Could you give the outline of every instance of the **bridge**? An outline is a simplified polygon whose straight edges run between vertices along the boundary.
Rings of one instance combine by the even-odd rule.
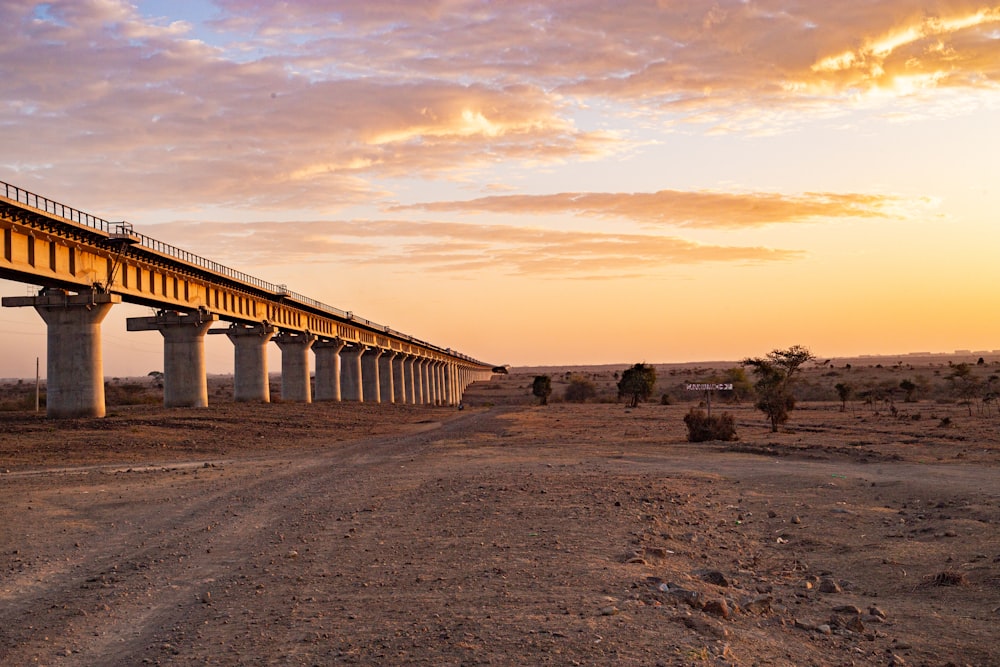
[[[445,405],[456,405],[470,382],[490,378],[494,367],[450,349],[444,349],[419,339],[227,267],[136,232],[130,222],[111,222],[0,181],[0,278],[42,287],[37,296],[2,297],[4,307],[34,307],[47,325],[47,385],[46,408],[48,417],[103,417],[105,413],[101,323],[114,305],[124,301],[156,308],[155,316],[127,319],[128,331],[160,331],[164,345],[164,406],[169,407],[207,407],[208,398],[204,335],[225,334],[234,344],[234,401],[270,401],[266,347],[273,340],[281,351],[281,400],[286,401],[351,401]],[[310,376],[310,349],[315,356],[315,391]]]

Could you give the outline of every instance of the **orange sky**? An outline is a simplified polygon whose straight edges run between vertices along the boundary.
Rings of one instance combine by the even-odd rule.
[[[0,147],[0,179],[111,220],[127,219],[144,233],[381,323],[489,362],[519,365],[654,362],[742,358],[798,343],[826,358],[874,353],[1000,349],[1000,317],[996,175],[1000,170],[1000,5],[957,1],[578,2],[323,2],[66,0],[44,3],[15,0],[0,4]],[[124,317],[146,311],[120,306],[104,324],[108,375],[141,375],[162,365],[158,334],[125,334]],[[31,311],[0,310],[0,376],[29,377],[44,350],[44,325]],[[232,353],[223,337],[210,337],[210,371],[232,372]],[[0,282],[3,294],[26,294],[27,286]]]

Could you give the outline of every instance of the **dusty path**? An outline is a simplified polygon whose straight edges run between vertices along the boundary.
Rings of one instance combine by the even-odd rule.
[[[15,468],[0,477],[4,525],[0,540],[0,663],[13,665],[260,664],[665,664],[798,665],[999,664],[1000,556],[997,467],[956,463],[860,462],[842,457],[804,459],[731,452],[720,445],[699,448],[609,437],[622,427],[621,408],[554,407],[432,412],[433,420],[403,411],[383,435],[364,436],[368,423],[347,430],[339,442],[267,452],[225,449],[226,456],[144,463]],[[961,574],[959,586],[938,586],[934,576],[947,571]],[[837,592],[819,592],[824,579],[836,583]],[[857,616],[834,610],[857,606]],[[247,431],[234,419],[234,434]]]

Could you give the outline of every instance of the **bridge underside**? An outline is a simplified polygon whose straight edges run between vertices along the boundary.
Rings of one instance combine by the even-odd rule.
[[[237,401],[270,401],[267,371],[267,344],[273,340],[282,353],[282,401],[342,400],[448,405],[458,403],[467,384],[490,377],[494,367],[328,306],[141,235],[116,231],[106,222],[0,182],[0,223],[0,278],[43,287],[34,297],[3,297],[4,307],[34,307],[46,322],[48,333],[47,378],[47,413],[53,417],[103,416],[104,404],[100,323],[115,303],[128,302],[152,307],[158,311],[154,317],[128,319],[129,331],[159,330],[164,340],[164,403],[170,407],[202,407],[208,405],[203,336],[222,332],[233,342]],[[310,374],[309,350],[315,354],[315,391]],[[228,327],[210,329],[217,322],[228,323]]]

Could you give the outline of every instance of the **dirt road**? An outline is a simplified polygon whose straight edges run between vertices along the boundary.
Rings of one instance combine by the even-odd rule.
[[[840,455],[817,424],[808,458],[801,453],[801,435],[744,437],[740,448],[771,452],[765,456],[716,445],[694,447],[683,443],[678,409],[649,406],[629,414],[616,404],[455,410],[385,406],[368,410],[279,404],[253,409],[230,405],[228,416],[155,410],[112,416],[96,430],[82,424],[59,428],[28,419],[7,424],[0,488],[4,525],[0,538],[0,660],[3,665],[169,665],[486,664],[785,665],[1000,665],[1000,551],[997,467],[953,461],[918,463],[877,448],[875,460]],[[89,439],[113,452],[89,457],[80,445]],[[30,442],[45,465],[30,464]]]

